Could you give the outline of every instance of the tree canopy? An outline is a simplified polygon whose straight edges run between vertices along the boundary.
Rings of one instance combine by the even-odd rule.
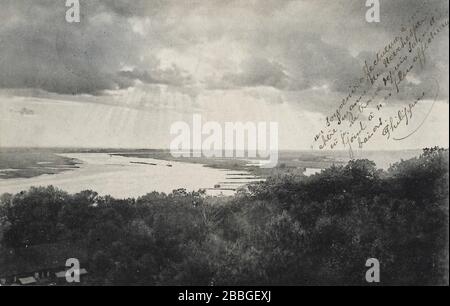
[[[377,258],[381,265],[382,284],[389,285],[448,284],[448,149],[425,149],[420,157],[396,163],[387,171],[379,170],[373,162],[368,160],[353,160],[344,166],[334,166],[310,177],[286,172],[269,178],[264,182],[256,183],[232,197],[222,198],[210,197],[201,192],[189,192],[181,189],[168,194],[154,192],[136,199],[119,200],[108,196],[103,197],[92,191],[69,194],[50,186],[35,188],[13,195],[2,195],[0,202],[0,235],[3,249],[14,249],[20,257],[20,251],[37,245],[65,242],[83,246],[91,276],[88,281],[93,284],[200,285],[365,285],[366,259]]]

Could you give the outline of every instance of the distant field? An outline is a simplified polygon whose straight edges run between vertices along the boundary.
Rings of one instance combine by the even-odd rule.
[[[114,155],[118,155],[127,157],[144,158],[150,158],[173,161],[203,164],[207,167],[237,171],[247,171],[256,176],[267,176],[273,174],[278,171],[284,171],[289,169],[303,172],[307,168],[317,168],[321,169],[326,168],[334,164],[342,164],[343,162],[328,156],[315,153],[307,153],[298,151],[294,152],[280,152],[277,168],[269,169],[260,168],[251,164],[249,159],[228,158],[183,157],[179,158],[173,157],[168,150],[138,150],[136,151],[114,153]]]
[[[290,170],[303,172],[306,168],[321,169],[327,168],[333,165],[345,165],[350,159],[349,152],[345,151],[279,151],[278,163],[276,167],[272,169],[263,169],[255,166],[249,165],[249,160],[238,159],[234,158],[185,158],[187,157],[177,158],[173,157],[168,150],[124,150],[114,153],[116,155],[131,157],[151,158],[203,164],[208,167],[240,171],[248,171],[257,176],[267,176],[277,172]],[[401,151],[375,151],[355,152],[354,159],[368,159],[375,162],[379,168],[387,169],[390,165],[403,159],[407,159],[419,156],[422,150],[403,150]]]
[[[74,159],[59,156],[50,150],[38,149],[0,149],[0,179],[21,178],[29,178],[45,174],[53,174],[77,168],[78,161]]]

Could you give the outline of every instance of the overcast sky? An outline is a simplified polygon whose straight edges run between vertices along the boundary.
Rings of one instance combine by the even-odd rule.
[[[448,12],[448,1],[381,0],[381,23],[368,23],[365,19],[365,0],[303,0],[295,1],[273,0],[223,1],[101,0],[81,1],[81,23],[66,23],[64,0],[1,0],[0,5],[0,146],[168,147],[170,142],[169,127],[176,120],[190,120],[192,113],[202,114],[205,120],[228,121],[277,121],[280,125],[280,147],[286,149],[309,149],[314,134],[323,126],[325,117],[346,93],[349,85],[361,76],[364,61],[389,42],[413,13],[422,6],[429,11]],[[376,140],[368,148],[415,148],[434,144],[448,146],[448,66],[449,60],[448,29],[433,44],[428,52],[427,67],[412,74],[414,82],[421,83],[431,76],[440,82],[439,100],[426,123],[414,136],[401,143]]]

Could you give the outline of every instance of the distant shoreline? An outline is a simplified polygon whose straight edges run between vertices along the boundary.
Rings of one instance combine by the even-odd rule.
[[[172,162],[182,162],[196,164],[201,164],[206,167],[217,169],[248,172],[257,177],[264,178],[280,171],[289,171],[302,172],[309,168],[318,169],[324,169],[334,165],[343,165],[350,159],[346,151],[303,151],[284,150],[280,151],[278,166],[272,169],[264,169],[251,164],[248,159],[236,158],[207,158],[203,157],[189,158],[184,157],[180,158],[173,157],[167,149],[113,149],[101,148],[97,149],[91,148],[24,148],[0,148],[0,180],[19,178],[30,178],[46,174],[50,175],[77,169],[81,161],[59,155],[63,153],[106,153],[116,156],[140,158],[150,158]],[[420,155],[421,150],[409,150],[399,150],[386,151],[381,150],[373,151],[356,152],[356,158],[366,158],[375,161],[378,167],[385,169],[394,162]]]

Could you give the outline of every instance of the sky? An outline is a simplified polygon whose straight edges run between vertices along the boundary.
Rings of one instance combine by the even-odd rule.
[[[365,61],[386,45],[417,10],[437,12],[448,16],[448,1],[380,0],[380,23],[368,23],[365,18],[367,8],[364,0],[251,0],[209,1],[189,0],[100,0],[80,1],[81,23],[68,23],[65,19],[67,8],[64,0],[1,0],[0,7],[0,146],[167,148],[171,143],[170,126],[177,121],[192,122],[192,114],[201,114],[204,121],[231,122],[248,122],[274,121],[279,123],[279,144],[281,149],[310,149],[314,135],[324,126],[326,117],[346,94],[350,85],[362,75]],[[423,125],[414,135],[400,142],[377,138],[367,145],[367,149],[410,149],[438,145],[448,147],[448,99],[449,49],[447,28],[432,44],[427,53],[426,66],[411,73],[406,85],[424,84],[432,78],[440,85],[436,102],[430,111],[431,100],[417,108],[417,117],[430,113]],[[414,98],[407,95],[388,104],[391,110]]]

